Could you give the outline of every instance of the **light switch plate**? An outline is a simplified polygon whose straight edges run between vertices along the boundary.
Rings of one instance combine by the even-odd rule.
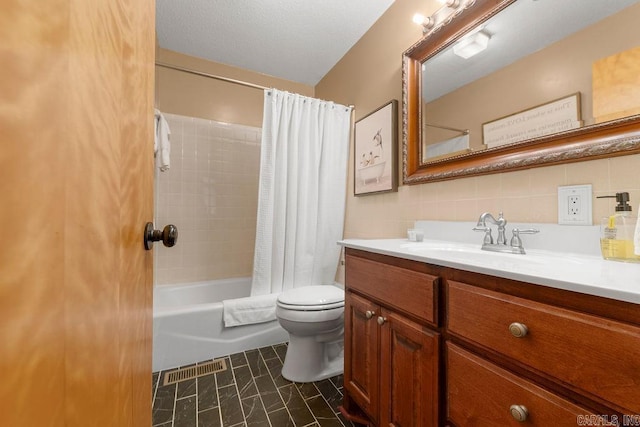
[[[592,225],[593,220],[592,215],[592,184],[586,184],[584,185],[562,186],[558,187],[558,224],[563,225]]]

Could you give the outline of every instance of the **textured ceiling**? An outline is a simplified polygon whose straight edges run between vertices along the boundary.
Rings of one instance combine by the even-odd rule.
[[[160,46],[167,49],[301,83],[315,85],[367,31],[388,8],[394,0],[206,0],[156,0],[156,26]]]

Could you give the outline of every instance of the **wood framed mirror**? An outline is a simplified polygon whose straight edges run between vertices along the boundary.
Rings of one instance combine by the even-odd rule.
[[[456,9],[445,6],[434,14],[440,21],[403,54],[403,101],[402,105],[403,143],[403,184],[414,184],[616,156],[640,153],[640,32],[632,30],[640,18],[640,2],[636,0],[605,2],[598,0],[566,0],[551,3],[533,0],[459,0]],[[466,60],[453,53],[453,47],[463,45],[470,36],[479,32],[485,33],[486,50]],[[554,101],[570,100],[575,104],[573,95],[577,95],[577,110],[567,126],[555,126],[559,121],[554,115]],[[494,123],[501,123],[509,137],[498,143],[490,135]],[[516,125],[546,113],[546,117],[539,124]],[[513,45],[514,41],[524,42],[525,47]]]

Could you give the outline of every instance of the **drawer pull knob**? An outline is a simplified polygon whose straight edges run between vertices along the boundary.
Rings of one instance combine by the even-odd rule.
[[[377,322],[379,325],[383,325],[387,320],[387,318],[380,316],[377,318]]]
[[[528,416],[528,411],[526,407],[522,405],[511,405],[510,408],[510,412],[512,416],[515,420],[519,422],[525,422]]]
[[[525,337],[528,333],[528,329],[526,325],[522,323],[514,322],[509,325],[509,330],[512,335],[517,338],[521,338]]]
[[[369,310],[368,310],[365,312],[365,316],[367,319],[371,319],[375,313],[373,311]]]

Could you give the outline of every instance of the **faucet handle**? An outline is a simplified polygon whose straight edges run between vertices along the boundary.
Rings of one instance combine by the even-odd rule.
[[[521,229],[515,228],[511,231],[513,231],[513,235],[511,239],[510,244],[513,248],[514,247],[522,248],[522,241],[519,235],[522,234],[535,234],[539,232],[540,230],[532,228],[528,229]]]
[[[513,230],[514,234],[535,234],[540,232],[540,230],[532,228],[528,229],[522,229],[514,228]]]
[[[491,232],[491,228],[489,227],[474,227],[472,231],[476,231],[485,232],[484,241],[483,239],[483,244],[493,244],[493,238]]]

